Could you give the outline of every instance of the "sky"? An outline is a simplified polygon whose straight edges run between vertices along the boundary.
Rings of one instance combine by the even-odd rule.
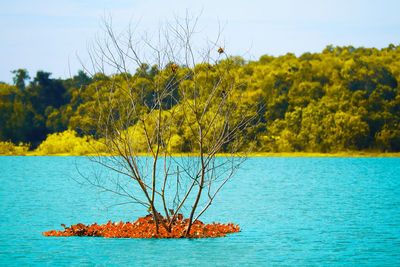
[[[241,56],[247,60],[258,60],[260,56],[267,54],[277,56],[290,52],[299,56],[306,52],[320,52],[329,44],[342,46],[347,45],[382,48],[392,43],[398,46],[400,41],[400,0],[247,0],[198,0],[194,1],[184,0],[58,0],[0,0],[0,81],[12,84],[12,70],[21,68],[26,69],[33,78],[38,70],[51,72],[53,78],[68,78],[76,74],[82,67],[78,58],[86,58],[88,46],[102,30],[101,23],[103,16],[111,16],[116,27],[124,28],[133,22],[138,32],[151,32],[177,17],[184,17],[186,12],[199,17],[198,30],[206,36],[215,34],[221,26],[224,48],[228,54]]]

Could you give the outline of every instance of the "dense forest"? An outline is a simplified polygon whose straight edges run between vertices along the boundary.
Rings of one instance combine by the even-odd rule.
[[[291,53],[277,57],[264,55],[257,61],[247,61],[239,57],[231,57],[218,63],[223,65],[225,61],[233,62],[231,71],[239,90],[246,93],[246,103],[259,106],[258,120],[254,120],[254,125],[246,132],[245,145],[254,145],[257,151],[270,152],[290,152],[295,151],[318,152],[334,152],[350,150],[362,150],[400,152],[400,46],[390,45],[382,49],[327,46],[321,53],[305,53],[298,57]],[[0,83],[0,141],[10,141],[14,143],[29,143],[32,150],[39,146],[50,134],[63,132],[69,129],[76,130],[79,136],[90,135],[96,137],[96,127],[91,115],[96,112],[92,107],[96,101],[107,101],[107,97],[102,96],[101,91],[109,83],[115,83],[118,77],[99,74],[90,77],[83,71],[68,79],[53,79],[50,72],[38,71],[33,79],[25,69],[13,70],[15,84]],[[135,78],[135,90],[145,98],[151,98],[154,79],[168,70],[145,64],[130,75]],[[173,150],[184,150],[186,142],[192,142],[186,138],[184,126],[175,126]],[[212,72],[212,67],[200,64],[196,67],[198,72]]]

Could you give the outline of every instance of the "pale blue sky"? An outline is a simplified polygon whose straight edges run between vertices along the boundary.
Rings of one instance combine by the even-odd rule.
[[[126,26],[131,21],[140,21],[140,29],[153,29],[166,20],[172,19],[176,16],[184,16],[186,10],[195,14],[201,13],[199,28],[206,35],[213,32],[218,26],[218,22],[224,26],[223,37],[229,54],[240,55],[247,59],[257,60],[262,54],[281,55],[290,52],[300,55],[305,52],[320,52],[328,45],[347,45],[382,48],[391,43],[398,45],[400,41],[400,0],[339,0],[335,1],[311,0],[296,1],[292,0],[244,0],[240,1],[230,0],[199,0],[195,1],[183,0],[159,0],[155,1],[131,0],[0,0],[0,81],[12,83],[12,75],[10,71],[19,68],[27,68],[31,77],[35,76],[37,69],[52,72],[54,78],[67,78],[75,74],[80,67],[76,54],[85,55],[87,45],[100,30],[101,17],[105,14],[110,14],[117,26]]]

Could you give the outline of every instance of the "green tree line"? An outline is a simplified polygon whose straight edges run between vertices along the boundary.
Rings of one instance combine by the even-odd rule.
[[[290,152],[295,151],[318,152],[333,152],[349,150],[400,151],[400,46],[391,45],[382,49],[346,46],[342,47],[327,46],[321,53],[305,53],[298,57],[291,53],[277,57],[264,55],[257,61],[247,61],[239,57],[232,57],[217,63],[228,65],[237,85],[235,89],[241,91],[243,107],[237,109],[238,114],[246,111],[246,104],[259,106],[258,117],[243,137],[245,146],[254,146],[256,151],[271,152]],[[77,131],[80,136],[88,135],[97,136],[96,119],[102,111],[93,109],[94,104],[99,102],[106,106],[114,103],[109,100],[118,98],[118,103],[130,100],[122,93],[129,89],[143,102],[143,108],[153,99],[155,79],[162,79],[172,71],[177,71],[187,76],[188,68],[171,63],[163,68],[145,64],[131,73],[108,76],[97,74],[89,76],[83,71],[68,79],[53,79],[50,72],[38,71],[32,80],[25,69],[14,70],[14,84],[0,83],[0,141],[10,141],[16,144],[22,142],[31,144],[31,148],[36,148],[50,134],[72,129]],[[171,149],[177,151],[185,151],[192,140],[188,137],[189,126],[179,124],[178,120],[172,136]],[[217,75],[218,66],[200,64],[196,66],[197,86],[207,89],[212,81],[212,75]],[[187,79],[181,81],[177,86],[174,97],[162,104],[171,108],[175,106],[173,99],[179,98],[179,90],[191,84],[190,74]],[[132,78],[135,82],[134,88],[127,88],[124,81],[127,76]],[[123,105],[119,105],[120,115],[125,114]],[[115,88],[110,99],[109,87]]]

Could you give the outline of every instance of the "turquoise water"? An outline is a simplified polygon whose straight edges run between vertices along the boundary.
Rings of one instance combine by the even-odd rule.
[[[75,157],[0,157],[0,265],[131,265],[142,266],[147,265],[174,266],[191,264],[196,266],[281,265],[400,265],[400,158],[250,158],[229,184],[224,189],[202,219],[206,222],[238,222],[244,231],[224,238],[160,240],[152,239],[113,239],[82,237],[44,237],[40,232],[55,229],[62,229],[61,223],[68,225],[79,223],[105,223],[110,219],[114,221],[130,221],[144,215],[142,206],[129,205],[104,208],[117,200],[77,184],[72,178],[78,176],[76,165],[88,170],[92,168],[85,158]]]

